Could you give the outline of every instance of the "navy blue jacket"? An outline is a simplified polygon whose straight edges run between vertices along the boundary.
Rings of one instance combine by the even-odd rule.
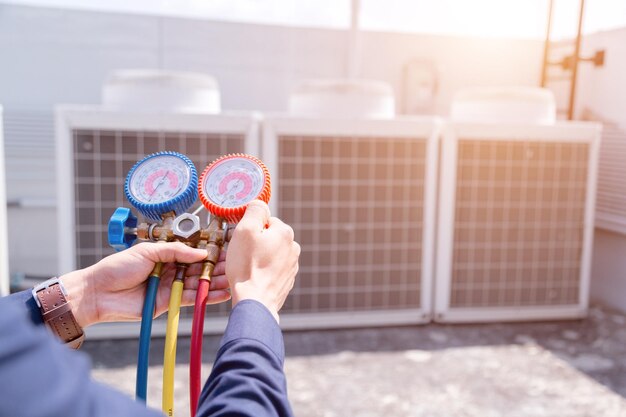
[[[64,346],[51,335],[43,325],[39,311],[28,291],[0,298],[0,417],[53,417],[126,416],[139,417],[164,415],[90,378],[90,362],[87,356]],[[291,416],[292,412],[288,401],[285,376],[283,371],[284,347],[281,331],[270,312],[261,303],[247,300],[239,303],[232,311],[211,373],[200,397],[198,416]]]

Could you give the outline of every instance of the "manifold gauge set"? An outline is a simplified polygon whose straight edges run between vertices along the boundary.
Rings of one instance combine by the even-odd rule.
[[[207,256],[202,265],[195,302],[192,326],[189,375],[191,417],[195,416],[201,388],[202,337],[206,306],[212,273],[222,250],[229,237],[228,229],[243,217],[248,203],[256,199],[269,203],[271,191],[269,172],[263,162],[253,156],[242,154],[233,154],[220,157],[207,166],[199,177],[193,162],[186,156],[177,152],[165,151],[149,155],[136,163],[128,173],[124,186],[124,193],[131,206],[143,217],[142,222],[129,208],[121,207],[115,210],[108,224],[108,240],[110,245],[119,251],[129,248],[137,241],[169,242],[179,241],[193,247],[206,249]],[[162,409],[166,415],[172,416],[174,412],[174,373],[179,316],[185,276],[188,265],[178,263],[169,301],[164,354]],[[158,289],[163,265],[158,262],[148,278],[147,288],[142,311],[137,367],[136,398],[145,402],[147,397],[148,363],[152,325]],[[203,224],[198,214],[204,209],[208,211],[210,220]],[[194,213],[187,212],[199,198],[202,204]]]

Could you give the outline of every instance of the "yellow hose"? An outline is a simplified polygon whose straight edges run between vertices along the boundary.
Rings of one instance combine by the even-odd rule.
[[[180,309],[183,290],[184,285],[182,280],[175,280],[172,284],[168,310],[168,314],[164,354],[163,379],[163,386],[162,409],[165,414],[169,416],[173,416],[174,395],[174,374],[176,359],[177,333],[178,332]]]

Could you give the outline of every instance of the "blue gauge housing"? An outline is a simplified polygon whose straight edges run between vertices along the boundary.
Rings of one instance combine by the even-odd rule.
[[[193,205],[197,198],[198,178],[197,171],[193,162],[186,156],[180,153],[171,151],[164,151],[149,155],[139,161],[132,167],[127,176],[125,181],[124,190],[126,197],[131,205],[137,209],[137,211],[147,219],[156,222],[162,221],[162,214],[173,211],[178,215],[184,213]],[[152,159],[157,158],[167,156],[179,158],[189,169],[189,181],[185,188],[171,199],[154,203],[148,203],[140,201],[133,196],[130,187],[130,182],[133,176],[140,166]]]

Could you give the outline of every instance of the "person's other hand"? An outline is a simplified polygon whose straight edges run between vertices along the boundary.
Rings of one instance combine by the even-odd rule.
[[[164,262],[156,300],[156,316],[160,315],[167,310],[172,282],[174,278],[176,266],[175,262],[179,262],[191,264],[187,270],[183,289],[182,305],[193,305],[198,284],[198,278],[201,271],[201,262],[206,258],[206,251],[202,249],[195,249],[178,242],[170,243],[142,243],[107,257],[90,267],[63,275],[61,279],[68,292],[68,298],[77,321],[83,327],[99,322],[122,321],[132,321],[140,319],[147,286],[147,279],[156,262]],[[215,267],[208,298],[209,305],[229,300],[228,281],[224,275],[224,255]]]
[[[277,218],[271,217],[268,205],[256,199],[249,204],[243,218],[236,227],[230,242],[226,258],[226,276],[230,284],[233,308],[238,302],[247,299],[252,299],[260,302],[267,307],[278,321],[278,312],[283,305],[288,294],[293,287],[298,269],[298,260],[301,248],[298,243],[294,241],[294,233],[292,228]]]

